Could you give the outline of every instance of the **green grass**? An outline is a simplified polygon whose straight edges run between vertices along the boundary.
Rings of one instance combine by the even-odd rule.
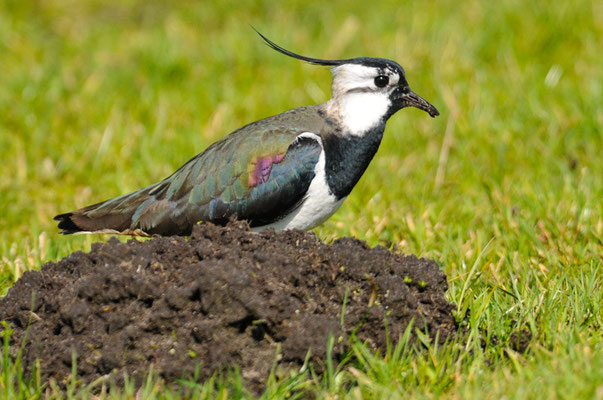
[[[380,152],[340,211],[316,231],[324,240],[346,235],[438,260],[450,279],[449,299],[457,304],[457,317],[466,317],[468,334],[442,347],[420,351],[401,345],[387,354],[373,355],[360,345],[353,346],[356,358],[321,377],[311,373],[270,380],[265,397],[284,398],[293,394],[323,398],[603,398],[603,131],[603,6],[601,2],[443,1],[320,2],[294,1],[285,3],[244,1],[206,2],[31,0],[0,0],[0,274],[0,293],[4,293],[21,274],[107,237],[60,237],[52,216],[141,187],[164,177],[215,140],[246,123],[299,106],[325,101],[329,95],[329,71],[285,58],[264,46],[250,27],[250,23],[285,47],[315,57],[379,56],[397,60],[405,67],[411,88],[438,107],[442,115],[434,120],[419,110],[402,110],[389,122]],[[55,387],[22,377],[19,363],[2,356],[0,391],[5,397],[60,396]],[[195,388],[200,398],[233,398],[249,396],[235,371]],[[140,393],[145,397],[179,397],[152,376]],[[533,336],[525,353],[514,352],[512,340],[522,330]],[[106,398],[135,397],[136,389],[106,386]],[[90,391],[75,384],[68,396],[90,397]]]

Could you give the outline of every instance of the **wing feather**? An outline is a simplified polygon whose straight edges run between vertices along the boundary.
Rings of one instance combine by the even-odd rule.
[[[210,146],[202,153],[192,158],[169,177],[160,182],[134,192],[55,217],[63,233],[92,232],[108,231],[128,234],[132,232],[167,235],[190,233],[194,224],[199,221],[209,221],[221,224],[232,218],[249,220],[252,226],[262,226],[277,221],[301,204],[315,174],[315,169],[323,149],[319,139],[301,135],[306,132],[314,132],[319,136],[323,129],[327,129],[325,121],[315,107],[303,107],[247,125]]]

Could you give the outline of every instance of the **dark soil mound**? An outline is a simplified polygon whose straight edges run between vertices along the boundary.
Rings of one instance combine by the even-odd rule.
[[[279,366],[300,368],[310,347],[317,370],[322,369],[329,333],[337,338],[333,357],[342,356],[347,338],[353,331],[371,346],[384,348],[386,341],[384,319],[391,339],[394,343],[413,318],[416,328],[427,329],[433,338],[438,330],[441,341],[456,331],[450,304],[445,300],[446,278],[435,262],[392,253],[382,247],[370,248],[359,240],[344,238],[329,245],[318,240],[314,234],[296,231],[254,234],[243,224],[232,224],[224,228],[205,223],[196,227],[190,239],[161,237],[142,242],[132,240],[124,244],[115,239],[93,245],[91,253],[76,252],[57,263],[48,263],[39,271],[26,272],[0,301],[0,320],[6,320],[14,331],[10,350],[15,356],[24,339],[23,362],[27,371],[31,371],[35,359],[40,358],[43,379],[54,378],[60,383],[70,376],[73,350],[77,355],[78,375],[85,383],[115,371],[118,381],[125,371],[130,377],[142,379],[151,367],[167,379],[191,376],[200,363],[200,380],[229,365],[238,365],[245,380],[254,387],[261,387],[274,362],[276,349],[280,343]],[[343,327],[340,317],[347,292]]]

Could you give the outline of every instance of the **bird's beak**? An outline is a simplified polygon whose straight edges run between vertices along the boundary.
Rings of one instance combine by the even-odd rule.
[[[401,104],[401,108],[408,107],[415,107],[425,111],[432,117],[435,117],[439,115],[439,111],[432,105],[420,96],[411,90],[408,90],[407,92],[400,94],[398,100]]]
[[[439,115],[439,111],[432,105],[420,96],[413,92],[414,91],[410,91],[401,95],[401,99],[405,108],[410,106],[418,108],[427,112],[431,117],[435,117]]]

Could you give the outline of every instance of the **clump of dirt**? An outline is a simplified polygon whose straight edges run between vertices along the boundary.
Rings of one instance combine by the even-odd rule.
[[[279,345],[278,365],[285,368],[302,366],[310,348],[316,369],[322,369],[329,335],[335,336],[334,358],[342,357],[346,340],[353,332],[375,349],[386,347],[386,329],[394,344],[413,318],[416,327],[443,341],[456,331],[451,304],[445,300],[446,278],[434,261],[392,253],[382,247],[370,248],[359,240],[346,237],[326,245],[313,234],[299,231],[252,233],[244,223],[231,223],[226,228],[203,223],[195,228],[190,238],[159,237],[143,242],[132,240],[122,243],[115,239],[93,245],[90,253],[76,252],[56,263],[48,263],[39,271],[27,271],[0,301],[0,320],[6,320],[14,331],[10,341],[13,357],[23,345],[22,361],[27,372],[31,371],[36,359],[40,359],[42,379],[52,378],[61,384],[70,376],[74,351],[77,356],[77,377],[87,383],[111,373],[119,382],[124,373],[140,382],[151,367],[167,380],[192,376],[198,364],[200,380],[228,366],[238,365],[243,377],[251,387],[261,388],[271,369]]]

